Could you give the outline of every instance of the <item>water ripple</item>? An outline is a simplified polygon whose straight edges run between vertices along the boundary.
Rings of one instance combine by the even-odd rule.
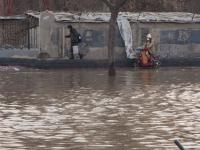
[[[184,69],[170,68],[169,69],[151,70],[131,70],[121,69],[118,75],[115,79],[107,78],[107,70],[83,70],[51,71],[26,70],[14,72],[3,72],[0,75],[0,150],[18,149],[23,150],[29,149],[42,150],[79,150],[86,149],[105,150],[109,149],[118,150],[124,149],[129,150],[144,150],[149,149],[158,150],[177,149],[173,142],[175,139],[179,139],[186,149],[200,149],[200,88],[200,83],[198,78],[200,72],[198,68],[188,68]],[[187,78],[190,76],[194,78]]]

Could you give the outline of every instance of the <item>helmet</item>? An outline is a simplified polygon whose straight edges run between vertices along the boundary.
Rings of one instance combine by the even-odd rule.
[[[149,39],[153,38],[152,37],[151,34],[147,34],[146,38],[147,37]]]

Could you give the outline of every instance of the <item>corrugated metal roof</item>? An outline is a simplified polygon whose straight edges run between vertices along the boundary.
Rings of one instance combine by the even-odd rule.
[[[155,22],[182,23],[200,23],[200,14],[187,13],[183,12],[143,12],[139,13],[125,12],[120,12],[119,14],[119,18],[121,17],[125,17],[131,22]],[[89,12],[87,13],[80,13],[60,12],[53,12],[49,11],[49,13],[53,14],[55,17],[55,21],[60,22],[108,22],[110,18],[111,13],[102,13],[98,12],[94,13]],[[39,18],[41,13],[37,12],[29,12],[26,14],[34,17]]]

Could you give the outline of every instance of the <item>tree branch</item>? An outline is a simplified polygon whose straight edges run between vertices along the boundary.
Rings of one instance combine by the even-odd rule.
[[[124,4],[125,6],[125,3],[129,0],[118,0],[116,4],[116,9],[120,9]]]
[[[113,9],[115,6],[108,0],[101,0],[111,9]]]

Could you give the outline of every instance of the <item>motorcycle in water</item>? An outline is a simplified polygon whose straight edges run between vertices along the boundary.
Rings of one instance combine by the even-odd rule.
[[[160,57],[155,55],[150,54],[148,50],[149,49],[142,48],[138,48],[136,49],[137,61],[137,65],[135,66],[138,66],[142,68],[157,68],[159,67],[161,63],[160,62]]]

